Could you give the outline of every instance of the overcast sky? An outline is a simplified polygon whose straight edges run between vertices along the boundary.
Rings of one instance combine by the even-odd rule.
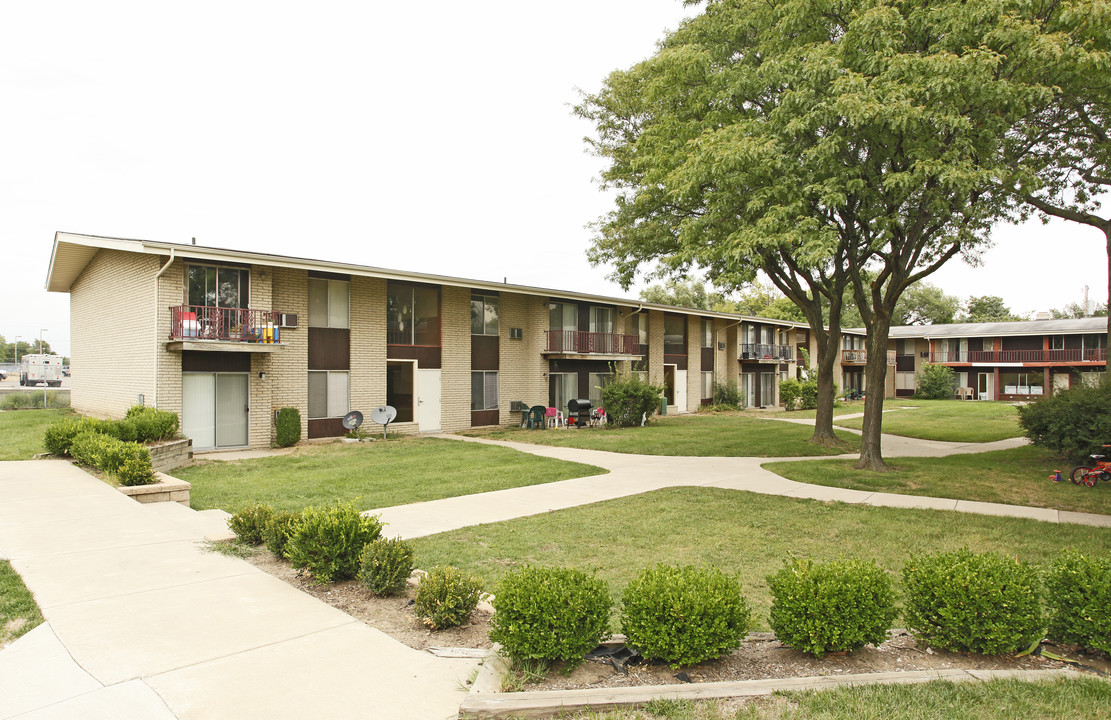
[[[0,336],[45,337],[60,353],[69,351],[68,296],[44,291],[54,231],[209,245],[528,285],[636,297],[605,280],[606,268],[591,268],[584,257],[592,234],[585,226],[608,209],[613,199],[597,189],[600,161],[586,154],[582,139],[592,128],[570,114],[578,91],[596,91],[607,74],[651,55],[658,39],[691,11],[676,0],[567,0],[561,3],[481,2],[364,3],[106,2],[10,2],[0,10],[0,249]],[[998,294],[1017,312],[1033,312],[1080,301],[1086,284],[1094,301],[1106,300],[1107,262],[1101,234],[1085,226],[1034,223],[1020,228],[1004,227],[978,270],[953,262],[932,280],[954,296]]]

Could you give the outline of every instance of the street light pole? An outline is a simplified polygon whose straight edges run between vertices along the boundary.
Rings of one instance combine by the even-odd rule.
[[[21,337],[22,336],[15,336],[14,352],[16,365],[18,366],[19,362],[18,355],[18,343]],[[18,367],[17,370],[18,372]]]

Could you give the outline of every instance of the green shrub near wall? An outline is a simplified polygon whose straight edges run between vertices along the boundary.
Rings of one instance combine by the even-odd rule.
[[[662,386],[652,384],[640,378],[638,374],[626,372],[619,372],[602,388],[602,401],[609,422],[618,427],[631,427],[640,425],[644,416],[650,417],[660,409],[660,398],[664,391]]]
[[[71,440],[69,451],[75,461],[79,464],[95,468],[118,481],[121,485],[130,486],[150,484],[154,482],[154,475],[149,451],[139,443],[123,441],[111,436],[85,429]]]
[[[299,412],[296,408],[282,408],[275,414],[275,444],[279,447],[287,447],[295,444],[301,440],[301,420]]]

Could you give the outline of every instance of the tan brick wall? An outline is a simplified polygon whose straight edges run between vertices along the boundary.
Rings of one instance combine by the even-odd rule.
[[[453,431],[471,426],[471,372],[470,289],[446,286],[442,288],[441,330],[442,355],[441,378],[441,426],[444,431]],[[503,400],[499,391],[499,403]]]
[[[664,382],[663,374],[664,348],[664,315],[662,311],[653,310],[649,312],[649,341],[648,374],[649,382],[660,385]]]
[[[284,347],[264,360],[256,360],[261,368],[264,363],[268,368],[268,377],[264,384],[269,385],[269,403],[267,443],[272,435],[273,413],[279,409],[286,407],[298,408],[302,422],[302,437],[307,439],[307,417],[308,301],[307,271],[287,268],[274,268],[266,273],[271,277],[271,300],[273,309],[283,313],[295,313],[298,317],[298,328],[281,328],[279,339]],[[257,441],[252,427],[252,445]],[[256,371],[252,383],[258,382]]]
[[[350,407],[363,413],[365,422],[370,423],[368,415],[371,410],[386,403],[386,280],[377,278],[353,277],[351,281],[351,340]],[[377,426],[370,425],[368,431]]]
[[[701,318],[696,316],[688,316],[686,321],[687,333],[687,352],[688,362],[686,392],[686,407],[679,408],[679,412],[696,412],[700,406],[701,392]]]
[[[542,353],[546,346],[546,331],[549,327],[548,303],[547,298],[509,293],[501,293],[499,303],[499,382],[499,422],[503,424],[514,424],[520,420],[520,413],[512,413],[510,408],[513,401],[522,401],[529,405],[543,404],[547,405],[549,397],[547,374],[549,365]],[[509,340],[510,328],[521,328],[523,337],[519,340]]]
[[[165,259],[111,250],[100,250],[73,284],[70,293],[71,405],[79,413],[121,418],[142,393],[147,404],[154,403],[156,355],[164,342],[164,336],[155,336],[155,276]],[[177,299],[160,298],[159,305],[169,305]]]
[[[171,351],[166,347],[171,331],[171,317],[170,308],[185,303],[185,281],[186,263],[178,258],[163,274],[158,281],[158,303],[157,312],[158,334],[157,373],[158,382],[156,402],[159,408],[177,413],[180,417],[182,409],[182,381],[181,377],[182,355],[180,351]]]

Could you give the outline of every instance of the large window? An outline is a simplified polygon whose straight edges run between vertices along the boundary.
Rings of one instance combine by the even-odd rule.
[[[550,305],[550,324],[549,329],[553,331],[576,331],[578,328],[578,314],[577,305],[570,303],[552,302]]]
[[[345,280],[339,280],[319,278],[309,278],[308,283],[309,305],[308,324],[312,327],[349,328],[349,282]]]
[[[686,354],[686,317],[677,315],[664,315],[664,354]]]
[[[713,381],[714,383],[714,375],[713,371],[701,371],[701,399],[706,400],[712,400],[714,396]]]
[[[895,390],[902,390],[911,391],[915,390],[915,372],[910,372],[900,371],[895,373]]]
[[[630,330],[631,334],[637,335],[639,339],[639,343],[643,346],[647,345],[649,340],[649,319],[647,313],[641,312],[632,315],[630,319]]]
[[[233,308],[248,308],[249,292],[249,270],[242,268],[209,266],[205,265],[189,265],[187,269],[187,304],[194,306]]]
[[[308,371],[308,413],[309,419],[331,418],[342,417],[349,411],[349,373],[345,371]]]
[[[569,400],[578,398],[578,373],[553,373],[549,375],[550,405],[567,414]]]
[[[603,407],[602,393],[603,389],[614,377],[614,373],[595,373],[589,373],[589,399],[594,408]]]
[[[498,371],[473,371],[471,386],[471,411],[495,410],[499,407],[498,390]]]
[[[614,333],[616,328],[616,320],[614,308],[591,306],[589,316],[589,328],[590,332],[603,333]]]
[[[499,332],[499,300],[498,296],[481,295],[473,294],[471,300],[471,335],[482,335],[497,336]]]
[[[1000,382],[1003,387],[1003,393],[1013,395],[1044,395],[1044,374],[1039,372],[1000,372]]]
[[[702,348],[713,348],[713,320],[703,318],[701,321],[701,331],[700,335]]]
[[[419,286],[396,283],[389,283],[387,290],[387,343],[395,345],[440,346],[441,338],[440,290],[436,287]]]

